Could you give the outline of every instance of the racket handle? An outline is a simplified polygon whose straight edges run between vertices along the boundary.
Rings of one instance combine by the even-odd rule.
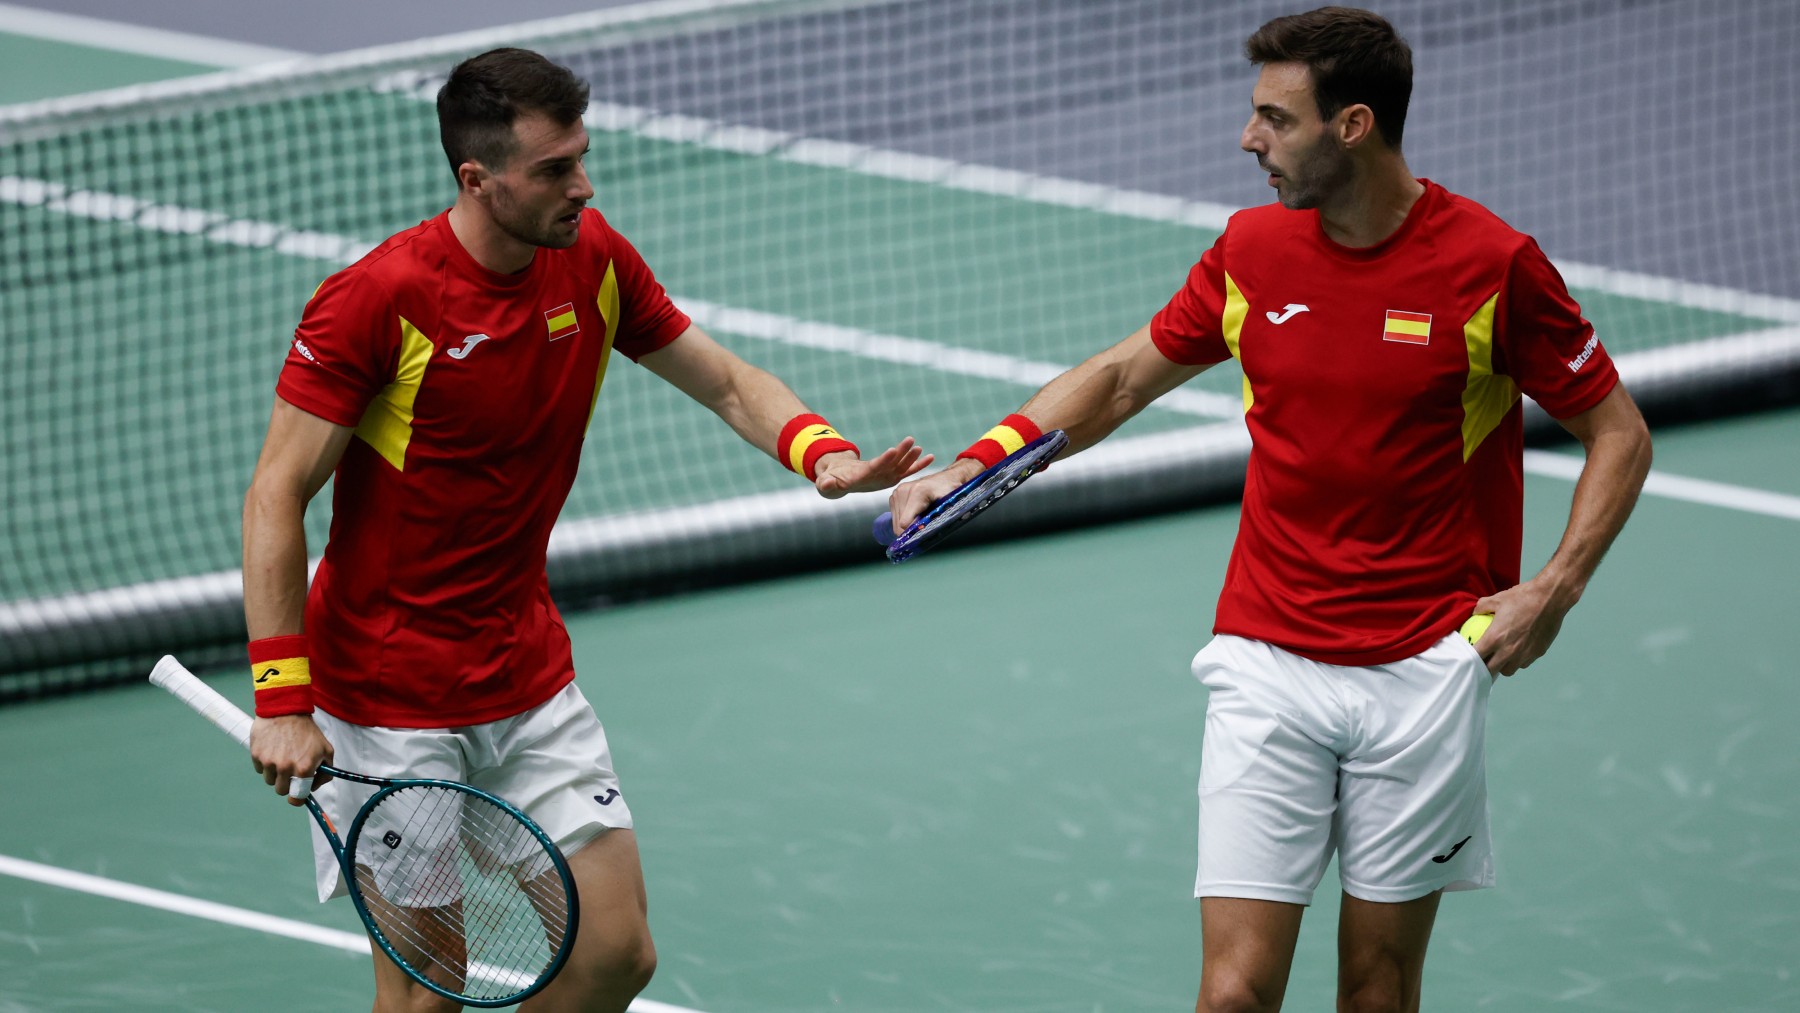
[[[153,668],[148,680],[172,694],[196,712],[207,719],[248,750],[252,718],[194,675],[173,657],[164,655]],[[289,797],[303,800],[310,796],[313,778],[291,778]]]
[[[149,677],[152,683],[166,690],[227,734],[247,749],[252,721],[250,717],[224,697],[191,673],[173,657],[165,655],[158,661]]]
[[[893,517],[891,512],[884,512],[875,519],[872,530],[873,537],[877,543],[884,546],[891,545],[897,537],[892,528]]]

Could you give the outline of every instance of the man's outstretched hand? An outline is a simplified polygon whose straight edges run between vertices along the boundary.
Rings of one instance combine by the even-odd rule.
[[[935,458],[920,449],[911,436],[874,458],[865,461],[846,451],[824,455],[815,462],[816,487],[821,496],[835,500],[851,492],[876,491],[889,488],[929,466]]]

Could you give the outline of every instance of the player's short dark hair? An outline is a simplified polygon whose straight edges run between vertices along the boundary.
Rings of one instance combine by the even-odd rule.
[[[1387,20],[1371,12],[1348,7],[1330,6],[1299,14],[1277,18],[1264,24],[1246,42],[1245,53],[1253,64],[1300,62],[1309,68],[1321,117],[1328,119],[1350,104],[1365,104],[1371,109],[1382,139],[1392,148],[1399,151],[1412,87],[1412,61],[1410,47]]]
[[[454,173],[463,162],[473,161],[499,172],[516,149],[512,125],[521,113],[543,113],[564,127],[579,120],[588,105],[589,86],[567,68],[557,65],[536,52],[515,48],[498,48],[470,58],[458,64],[436,96],[441,142]]]

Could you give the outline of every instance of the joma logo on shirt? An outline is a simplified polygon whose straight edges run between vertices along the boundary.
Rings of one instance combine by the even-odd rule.
[[[316,363],[318,361],[310,349],[309,350],[302,340],[296,339],[294,343],[295,349],[304,357],[308,360]]]
[[[1567,365],[1571,372],[1578,372],[1583,365],[1589,360],[1597,349],[1598,335],[1596,334],[1590,337],[1579,354],[1575,358],[1568,361]]]
[[[462,346],[448,349],[447,353],[451,358],[459,360],[463,359],[471,353],[477,344],[484,341],[490,340],[490,336],[483,334],[473,334],[465,337]]]

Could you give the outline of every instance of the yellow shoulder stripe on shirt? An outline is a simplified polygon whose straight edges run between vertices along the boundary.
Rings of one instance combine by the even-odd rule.
[[[404,471],[406,454],[412,433],[415,400],[434,349],[431,340],[405,318],[399,318],[402,338],[400,359],[395,378],[371,401],[354,432],[399,471]]]
[[[1241,366],[1243,361],[1240,348],[1241,331],[1249,310],[1248,301],[1228,272],[1224,274],[1226,297],[1221,321],[1223,336],[1232,357],[1238,360]],[[1242,390],[1244,409],[1247,414],[1253,403],[1253,395],[1247,371],[1242,380]]]
[[[1468,377],[1462,396],[1464,418],[1462,426],[1463,458],[1466,462],[1487,436],[1497,428],[1520,398],[1519,389],[1510,377],[1493,373],[1494,318],[1499,293],[1495,292],[1463,326],[1469,365]]]
[[[610,355],[619,325],[621,301],[613,262],[609,261],[596,297],[596,305],[604,323],[604,337],[586,425],[583,430],[590,427],[600,390],[604,380]]]

